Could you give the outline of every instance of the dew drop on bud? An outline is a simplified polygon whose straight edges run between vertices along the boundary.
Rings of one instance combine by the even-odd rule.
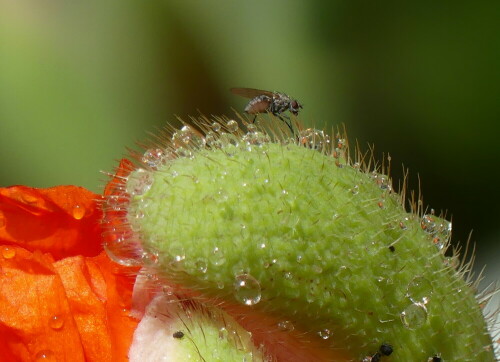
[[[232,133],[236,132],[239,129],[238,124],[235,120],[229,120],[226,125],[227,130]]]
[[[431,295],[433,292],[433,288],[431,282],[427,279],[421,276],[417,276],[408,284],[407,291],[406,295],[412,302],[417,303],[427,304]]]
[[[153,169],[155,169],[159,167],[162,163],[165,156],[165,154],[163,150],[159,148],[154,148],[146,150],[141,159],[142,162],[149,167]]]
[[[278,322],[278,326],[279,330],[284,331],[292,331],[294,330],[294,326],[292,322],[288,320],[285,320]]]
[[[331,337],[332,333],[330,330],[325,328],[319,331],[318,330],[318,335],[323,339],[329,339]]]
[[[107,254],[110,259],[117,263],[121,265],[128,266],[134,266],[141,265],[142,255],[143,253],[138,243],[128,239],[123,236],[111,234],[103,244],[103,247]]]
[[[213,122],[211,126],[212,130],[215,132],[219,132],[221,128],[221,124],[217,122]]]
[[[226,259],[224,253],[220,248],[216,247],[213,250],[213,257],[210,258],[210,260],[215,266],[219,266],[225,263]]]
[[[126,186],[127,193],[132,196],[141,195],[147,192],[151,187],[154,181],[153,177],[151,173],[143,169],[139,168],[129,175]]]
[[[421,326],[426,322],[427,318],[427,310],[424,304],[418,303],[413,303],[406,308],[400,315],[403,325],[407,328],[412,330],[417,328]]]
[[[260,302],[261,298],[261,287],[258,281],[254,277],[249,274],[240,274],[235,277],[235,280],[233,285],[235,298],[241,303],[250,306],[254,305]]]

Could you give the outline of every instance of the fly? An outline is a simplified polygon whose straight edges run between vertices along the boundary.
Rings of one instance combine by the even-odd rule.
[[[285,122],[293,134],[295,134],[291,124],[290,118],[285,115],[281,115],[285,112],[288,111],[294,115],[297,116],[302,106],[298,101],[283,93],[261,90],[250,88],[231,88],[230,91],[234,94],[251,99],[244,110],[246,113],[255,115],[254,120],[257,114],[262,113],[271,113],[279,118],[284,122]],[[287,121],[282,117],[286,117]]]

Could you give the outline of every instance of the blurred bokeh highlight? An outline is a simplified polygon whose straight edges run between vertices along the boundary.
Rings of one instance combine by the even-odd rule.
[[[477,243],[479,264],[489,263],[487,280],[500,279],[500,194],[498,190],[500,159],[500,48],[499,1],[469,2],[402,2],[388,3],[368,1],[210,1],[22,1],[0,0],[0,186],[19,184],[41,187],[63,184],[81,185],[99,193],[105,179],[98,170],[111,171],[128,146],[148,137],[147,133],[175,120],[175,116],[232,114],[231,108],[241,110],[246,101],[230,94],[228,88],[236,86],[282,91],[297,98],[304,106],[300,118],[308,125],[327,129],[344,122],[352,142],[355,138],[363,150],[374,143],[377,157],[390,154],[395,187],[403,178],[402,163],[410,172],[410,188],[423,190],[424,204],[453,218],[454,242],[465,242],[473,228],[472,241]]]

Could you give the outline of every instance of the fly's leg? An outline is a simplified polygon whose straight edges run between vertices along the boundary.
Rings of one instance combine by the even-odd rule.
[[[276,116],[287,125],[291,132],[292,136],[296,136],[295,132],[292,125],[292,121],[291,121],[290,117],[278,114],[275,114],[275,116]]]

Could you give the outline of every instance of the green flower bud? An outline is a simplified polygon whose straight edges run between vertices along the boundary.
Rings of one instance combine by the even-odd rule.
[[[120,209],[131,232],[106,245],[112,256],[123,263],[141,264],[170,283],[225,308],[241,307],[249,314],[267,315],[276,321],[276,330],[298,330],[305,338],[317,344],[335,359],[370,360],[385,342],[392,347],[392,355],[383,358],[388,361],[426,361],[438,355],[444,361],[494,361],[492,341],[475,294],[475,286],[463,279],[471,267],[465,264],[456,270],[456,255],[450,259],[445,256],[451,232],[451,223],[432,214],[424,215],[414,202],[412,213],[405,210],[404,197],[394,192],[389,177],[365,164],[350,160],[345,139],[341,134],[331,138],[323,132],[309,129],[299,132],[297,137],[287,138],[280,121],[272,119],[268,130],[249,123],[244,132],[235,120],[217,119],[212,123],[205,118],[196,123],[201,133],[188,126],[174,132],[166,144],[148,149],[140,159],[140,166],[127,176],[122,196],[127,200]]]

